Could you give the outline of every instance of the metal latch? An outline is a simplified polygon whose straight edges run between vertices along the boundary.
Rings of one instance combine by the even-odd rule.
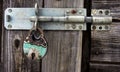
[[[39,11],[39,16],[38,18],[40,23],[39,23],[41,27],[45,30],[86,30],[86,23],[92,23],[91,29],[94,30],[110,30],[110,25],[112,22],[112,17],[110,15],[110,10],[106,9],[102,10],[104,9],[92,9],[91,15],[92,15],[91,17],[87,17],[86,14],[86,9],[84,8],[40,8]],[[28,30],[32,28],[33,27],[33,23],[36,19],[35,13],[35,9],[33,8],[7,8],[5,11],[5,15],[4,24],[5,28],[9,30]]]

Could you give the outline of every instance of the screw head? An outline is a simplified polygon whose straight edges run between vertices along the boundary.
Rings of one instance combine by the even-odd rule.
[[[82,26],[79,26],[79,29],[82,29]]]
[[[67,9],[66,14],[69,14],[71,12],[68,10]]]
[[[109,27],[107,26],[105,26],[106,31]]]
[[[11,13],[12,11],[12,9],[8,9],[8,12]]]
[[[75,29],[76,27],[75,23],[74,25],[73,23],[72,28]]]
[[[109,11],[107,9],[105,12],[105,15],[109,15]]]
[[[8,28],[12,28],[12,25],[10,24],[9,23]]]
[[[93,26],[92,29],[95,30],[96,28],[96,26]]]
[[[82,14],[82,12],[83,11],[79,10],[79,14]]]

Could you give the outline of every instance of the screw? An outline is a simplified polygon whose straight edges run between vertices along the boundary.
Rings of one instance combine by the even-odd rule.
[[[96,28],[96,26],[93,26],[92,29],[95,30]]]
[[[12,9],[9,9],[8,12],[11,13],[12,11]]]
[[[108,29],[108,26],[105,26],[105,29]]]
[[[68,11],[67,9],[66,14],[70,13],[69,9]]]
[[[82,14],[82,12],[83,11],[79,10],[79,14]]]
[[[109,11],[107,9],[105,12],[105,15],[109,15]]]
[[[75,23],[74,25],[73,23],[72,28],[75,29],[76,27]]]
[[[79,26],[79,29],[82,29],[82,26]]]
[[[70,29],[70,25],[68,24],[65,25],[66,29]]]
[[[8,28],[12,28],[12,25],[10,24],[9,23]]]

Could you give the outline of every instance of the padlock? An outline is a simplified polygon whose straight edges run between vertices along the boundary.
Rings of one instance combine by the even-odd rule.
[[[28,35],[24,41],[23,48],[25,56],[26,54],[28,58],[33,59],[38,59],[38,60],[44,57],[47,51],[47,42],[44,36],[43,31],[42,29],[38,28],[37,23],[38,25],[38,19],[39,15],[38,17],[39,13],[39,8],[37,2],[35,5],[35,10],[36,20],[33,26],[33,27],[30,31]]]
[[[47,51],[47,42],[44,36],[43,31],[39,28],[35,29],[37,30],[33,29],[31,30],[28,35],[24,41],[23,48],[25,56],[26,54],[28,58],[35,59],[40,59],[44,57]]]

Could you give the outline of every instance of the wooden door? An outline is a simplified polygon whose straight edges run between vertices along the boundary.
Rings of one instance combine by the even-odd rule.
[[[79,72],[81,71],[81,67],[82,43],[82,38],[83,34],[82,31],[44,31],[46,38],[48,42],[48,51],[47,55],[43,58],[41,62],[36,60],[30,60],[26,59],[23,53],[23,47],[22,49],[24,39],[27,35],[28,31],[12,30],[6,30],[3,25],[2,28],[2,46],[1,53],[2,55],[1,60],[3,67],[2,72]],[[37,0],[39,1],[31,0],[3,0],[3,12],[6,8],[11,7],[25,7],[23,8],[28,7],[34,7],[34,5],[36,2],[37,1],[40,7],[43,8],[81,8],[79,7],[83,8],[83,4],[84,4],[83,0]]]
[[[110,9],[112,17],[113,17],[113,21],[111,25],[111,30],[109,31],[93,31],[91,32],[92,36],[92,40],[91,44],[92,42],[91,53],[91,57],[90,61],[91,59],[90,66],[91,72],[120,72],[120,23],[119,19],[120,15],[120,0],[92,0],[92,8],[95,9]]]
[[[46,56],[41,60],[43,61],[30,60],[26,59],[23,53],[23,47],[22,49],[24,39],[27,35],[28,31],[22,31],[18,30],[10,31],[5,29],[3,25],[4,25],[2,21],[2,38],[1,47],[0,52],[1,50],[0,57],[0,72],[90,72],[120,72],[120,27],[119,23],[120,23],[119,19],[120,15],[120,0],[36,0],[3,0],[3,12],[6,8],[11,7],[34,7],[34,4],[38,1],[38,3],[41,8],[75,8],[86,7],[88,12],[86,13],[90,16],[90,10],[93,9],[110,9],[112,17],[117,20],[113,20],[110,31],[90,31],[90,27],[88,24],[88,30],[86,31],[44,31],[46,38],[48,42],[48,52]],[[2,6],[2,2],[0,2],[1,4],[0,6]],[[82,64],[81,61],[81,57],[82,59]]]

